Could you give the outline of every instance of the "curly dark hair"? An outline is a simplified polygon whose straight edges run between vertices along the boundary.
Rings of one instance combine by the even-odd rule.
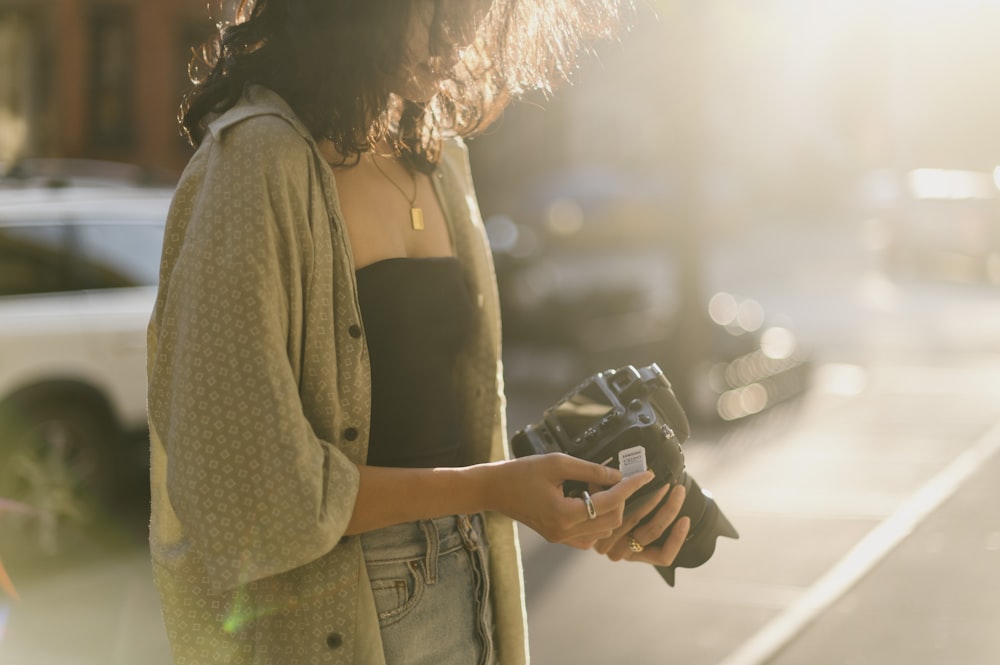
[[[209,117],[234,105],[247,84],[261,84],[282,96],[316,138],[329,138],[345,161],[353,160],[384,139],[416,167],[426,168],[436,162],[443,137],[473,135],[486,128],[512,99],[531,90],[550,91],[554,84],[569,77],[579,53],[589,40],[613,36],[628,0],[239,0],[233,20],[220,23],[218,33],[198,49],[188,71],[194,86],[185,96],[178,116],[182,132],[194,147],[201,143]],[[412,16],[421,9],[433,10],[429,31],[431,56],[443,56],[466,44],[457,65],[441,74],[444,79],[432,99],[418,103],[402,99],[391,89],[407,59],[407,36]]]

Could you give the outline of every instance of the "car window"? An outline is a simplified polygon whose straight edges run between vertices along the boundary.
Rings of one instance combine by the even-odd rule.
[[[100,289],[155,285],[158,280],[159,263],[162,243],[163,223],[113,223],[89,222],[72,226],[73,244],[77,254],[78,263],[74,271],[73,289]]]
[[[28,226],[0,226],[0,296],[35,294],[65,290],[67,282],[67,273],[70,263],[68,258],[64,227],[56,224],[35,224]]]
[[[0,296],[22,295],[155,285],[158,280],[159,261],[162,244],[163,224],[161,220],[150,221],[122,220],[108,221],[104,218],[100,221],[74,220],[71,224],[61,220],[8,223],[0,226]]]

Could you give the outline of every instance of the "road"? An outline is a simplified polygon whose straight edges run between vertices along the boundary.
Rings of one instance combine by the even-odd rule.
[[[640,565],[611,564],[589,554],[549,545],[529,532],[524,532],[529,618],[534,659],[541,663],[613,662],[754,665],[761,663],[836,663],[985,664],[1000,662],[1000,642],[990,629],[1000,618],[1000,492],[993,483],[1000,445],[1000,362],[968,368],[896,367],[868,368],[866,389],[851,397],[817,391],[794,411],[774,416],[783,422],[753,428],[722,442],[697,441],[688,447],[688,469],[714,496],[741,534],[740,541],[721,539],[715,557],[699,569],[678,571],[676,588],[668,588],[652,570]],[[785,658],[770,659],[794,645]]]
[[[722,540],[714,557],[698,570],[679,569],[676,588],[669,588],[649,566],[611,563],[593,554],[550,544],[522,529],[533,661],[540,664],[601,663],[715,665],[885,663],[983,665],[1000,662],[1000,593],[1000,491],[994,482],[1000,467],[1000,291],[970,285],[894,284],[881,278],[863,244],[863,227],[841,226],[801,229],[771,228],[734,238],[710,256],[709,284],[757,296],[769,312],[782,314],[818,362],[809,393],[740,427],[723,432],[696,431],[686,448],[689,471],[712,493],[741,533],[740,540]],[[23,576],[12,569],[22,600],[0,600],[0,665],[165,665],[169,662],[140,529],[109,519],[103,528],[108,537],[78,554],[73,564]],[[510,385],[509,415],[512,428],[533,420],[546,405],[526,386]]]
[[[863,227],[801,233],[783,227],[720,249],[711,278],[719,288],[737,284],[758,297],[769,312],[782,312],[818,361],[813,384],[803,398],[721,436],[697,432],[686,447],[689,472],[710,490],[742,535],[738,541],[721,539],[715,556],[700,569],[678,571],[676,588],[668,588],[648,566],[610,563],[592,555],[550,545],[525,529],[523,533],[533,660],[546,665],[607,662],[646,665],[681,662],[687,665],[837,664],[984,665],[1000,662],[1000,593],[1000,492],[994,481],[1000,460],[1000,291],[975,286],[922,283],[893,284],[883,278],[862,242]],[[534,404],[519,402],[512,386],[511,420],[514,427],[535,417]]]

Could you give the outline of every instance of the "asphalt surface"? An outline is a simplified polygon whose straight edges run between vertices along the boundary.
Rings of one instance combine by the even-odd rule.
[[[876,564],[869,574],[833,602],[816,621],[789,640],[771,662],[777,665],[854,663],[858,664],[907,663],[916,665],[946,663],[983,664],[1000,662],[1000,534],[1000,506],[996,482],[1000,475],[1000,456],[993,454],[976,466],[970,477],[897,547]],[[996,429],[991,440],[982,447],[995,451]]]

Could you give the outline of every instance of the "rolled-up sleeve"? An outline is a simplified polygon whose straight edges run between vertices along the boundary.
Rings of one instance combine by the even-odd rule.
[[[222,590],[307,564],[334,548],[346,529],[357,496],[358,468],[335,444],[321,438],[303,408],[301,363],[304,313],[315,272],[310,220],[313,156],[306,141],[290,141],[280,133],[296,131],[281,119],[272,116],[229,127],[197,156],[190,173],[180,182],[167,226],[160,291],[150,328],[149,413],[154,452],[161,447],[164,499],[179,530],[178,542],[198,555],[213,586]],[[338,430],[328,421],[319,429],[329,434]],[[333,335],[332,307],[327,333]]]

